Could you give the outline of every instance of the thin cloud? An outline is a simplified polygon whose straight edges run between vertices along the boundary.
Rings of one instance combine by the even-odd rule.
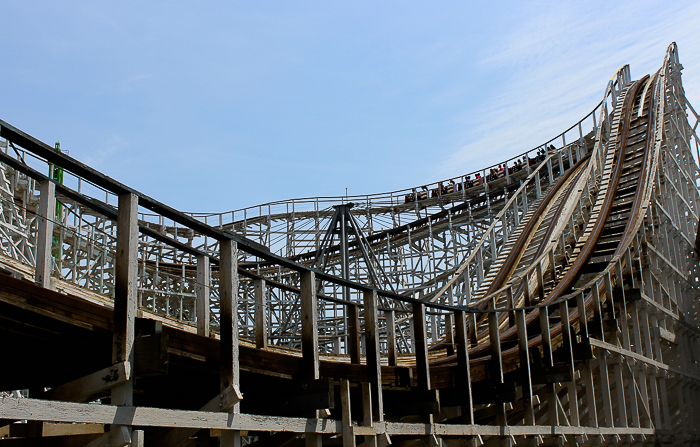
[[[596,21],[600,11],[591,11],[587,6],[563,5],[556,9],[550,9],[517,27],[493,45],[489,56],[481,61],[481,65],[491,70],[511,73],[498,94],[488,100],[478,115],[463,119],[464,132],[457,147],[441,166],[440,176],[457,175],[498,162],[541,144],[585,116],[601,99],[607,80],[622,63],[630,63],[633,79],[660,67],[666,47],[674,40],[679,41],[681,61],[686,67],[686,72],[693,72],[698,77],[698,45],[693,37],[695,21],[689,18],[700,16],[700,5],[691,5],[671,12],[666,20],[658,21],[658,17],[642,13],[648,24],[632,18],[625,24],[622,8],[618,11],[606,11],[605,19]],[[690,100],[697,96],[696,83],[687,83],[686,93]]]

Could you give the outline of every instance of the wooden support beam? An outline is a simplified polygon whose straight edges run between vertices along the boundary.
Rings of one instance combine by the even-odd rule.
[[[119,196],[118,201],[117,234],[117,246],[115,274],[114,322],[112,354],[112,364],[127,362],[133,367],[135,351],[135,322],[137,310],[137,296],[138,242],[138,196],[132,193],[127,193]],[[123,383],[111,388],[111,404],[121,406],[133,406],[133,377]],[[131,426],[125,427],[116,425],[111,428],[110,432],[94,441],[98,446],[100,439],[117,446],[121,441],[131,442]]]
[[[221,358],[220,387],[222,392],[233,386],[240,390],[238,323],[238,293],[239,281],[237,265],[237,242],[228,239],[220,241],[220,262],[219,266],[220,272],[219,290],[220,308],[220,354]],[[237,402],[231,409],[232,413],[240,413],[240,406]]]
[[[598,418],[594,385],[593,373],[591,367],[590,361],[593,357],[590,345],[587,316],[585,306],[585,296],[583,291],[577,295],[577,307],[579,318],[579,336],[581,340],[581,345],[586,344],[587,348],[586,354],[590,354],[590,356],[580,368],[580,374],[585,383],[586,393],[586,408],[588,412],[588,425],[592,427],[598,427]],[[601,324],[599,303],[598,298],[598,287],[597,284],[592,287],[594,295],[593,302],[594,313],[593,324]]]
[[[319,367],[318,338],[318,301],[316,288],[315,273],[308,271],[303,271],[301,274],[300,284],[301,292],[301,315],[302,337],[301,343],[302,347],[302,378],[306,380],[314,380],[320,378]]]
[[[521,309],[515,310],[515,324],[517,329],[520,364],[520,368],[522,371],[521,383],[522,391],[522,396],[524,407],[524,419],[526,425],[534,425],[535,419],[533,403],[532,382],[529,354],[527,330],[525,319],[525,311]]]
[[[503,375],[503,368],[501,351],[499,325],[498,322],[498,316],[496,312],[490,312],[487,315],[491,356],[491,361],[489,375],[494,384],[498,387],[503,384],[504,380]],[[498,425],[506,425],[507,422],[504,403],[495,403],[496,419]],[[489,303],[489,310],[495,310],[495,299],[493,296]]]
[[[424,303],[413,303],[413,310],[412,317],[416,350],[416,369],[417,385],[420,390],[426,391],[431,389],[430,378],[427,339],[425,316],[426,318],[426,308]]]
[[[197,266],[196,287],[195,285],[196,295],[196,309],[197,335],[208,337],[210,334],[210,301],[211,279],[211,270],[209,257],[204,255],[198,255],[196,258]]]
[[[363,292],[364,313],[365,323],[365,335],[367,378],[371,386],[372,396],[372,405],[374,412],[373,416],[376,421],[383,421],[383,404],[380,356],[379,335],[379,323],[377,305],[377,294],[375,290]]]
[[[464,311],[458,310],[454,314],[456,341],[455,347],[457,356],[457,384],[461,391],[461,402],[462,422],[466,424],[470,424],[474,423],[473,406],[469,357],[468,350],[469,346],[466,323],[466,316]]]
[[[613,357],[614,361],[613,369],[614,375],[617,400],[618,422],[615,426],[618,427],[628,427],[628,420],[624,381],[621,364],[622,360],[619,355],[615,357]]]
[[[454,334],[453,330],[454,324],[454,318],[453,314],[446,314],[445,317],[445,331],[446,353],[449,357],[455,354],[454,339]]]
[[[559,312],[561,321],[563,341],[563,347],[566,354],[566,362],[569,367],[571,376],[571,380],[566,383],[569,402],[569,419],[570,425],[576,426],[580,425],[577,393],[576,386],[575,366],[573,356],[573,338],[569,321],[569,314],[568,301],[564,300],[559,305]]]
[[[256,279],[254,282],[255,304],[255,332],[256,348],[261,349],[266,348],[268,344],[267,323],[267,298],[266,281],[263,279]]]
[[[373,384],[362,381],[361,385],[363,408],[363,418],[362,425],[368,427],[373,427],[373,407],[372,403],[373,399]],[[365,447],[377,447],[377,435],[364,435]]]
[[[347,348],[351,363],[358,364],[360,363],[360,340],[359,317],[358,306],[354,304],[346,304],[347,316],[348,347]]]
[[[389,311],[385,311],[386,324],[387,332],[387,348],[388,366],[397,366],[397,357],[396,334],[395,313],[394,309]]]
[[[55,213],[55,186],[53,182],[47,180],[40,183],[39,187],[40,191],[40,199],[38,211],[38,223],[36,244],[37,244],[36,258],[35,279],[36,284],[48,289],[52,286],[50,281],[53,262],[52,255],[53,232]]]
[[[611,394],[609,381],[608,362],[608,353],[603,349],[599,349],[598,362],[599,368],[600,386],[603,403],[605,426],[609,427],[613,427],[613,415]]]
[[[343,447],[356,447],[355,437],[351,417],[351,406],[349,380],[345,379],[341,379],[340,386],[341,403],[342,423],[342,437]]]
[[[127,362],[121,362],[62,385],[56,387],[42,394],[40,398],[51,400],[55,400],[75,402],[85,402],[95,395],[127,382],[131,377],[131,364]]]
[[[132,434],[132,438],[131,447],[144,447],[145,438],[145,434],[144,430],[133,430]]]
[[[551,368],[553,365],[552,348],[552,344],[549,319],[549,306],[540,308],[539,318],[540,320],[540,327],[542,339],[543,365]],[[547,396],[548,416],[550,425],[559,425],[559,415],[556,404],[558,400],[553,384],[547,384]]]
[[[468,331],[469,339],[471,347],[475,347],[478,343],[477,337],[478,335],[478,326],[477,317],[476,313],[470,313],[467,315],[469,320]]]

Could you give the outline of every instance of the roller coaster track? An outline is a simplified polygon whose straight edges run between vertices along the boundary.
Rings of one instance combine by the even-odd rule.
[[[96,445],[194,445],[252,445],[259,446],[388,444],[557,445],[697,444],[700,440],[700,365],[696,359],[700,340],[697,231],[700,208],[697,128],[700,118],[683,96],[677,47],[670,45],[660,71],[633,82],[625,65],[608,82],[602,102],[585,118],[552,140],[503,163],[504,169],[489,178],[490,167],[478,171],[485,180],[474,182],[475,172],[425,186],[429,193],[419,196],[420,187],[367,196],[289,200],[225,213],[199,214],[179,212],[59,152],[0,120],[0,336],[6,366],[0,376],[0,434],[21,445],[33,445],[49,428],[64,435],[45,441]],[[396,293],[372,283],[358,241],[350,241],[350,275],[340,277],[340,246],[330,247],[323,272],[311,267],[335,205],[352,201],[367,242]],[[44,174],[61,168],[66,180],[58,184]]]

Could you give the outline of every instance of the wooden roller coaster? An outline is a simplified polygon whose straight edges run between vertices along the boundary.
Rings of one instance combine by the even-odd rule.
[[[4,360],[0,372],[0,445],[179,446],[296,446],[479,445],[700,445],[700,339],[697,232],[700,209],[697,127],[700,119],[683,95],[677,47],[671,44],[659,72],[632,82],[626,65],[608,83],[590,134],[566,143],[566,131],[559,149],[548,143],[523,165],[506,161],[501,174],[476,183],[464,179],[421,200],[403,200],[403,193],[365,197],[356,209],[339,198],[333,205],[345,213],[339,221],[329,209],[269,213],[210,225],[208,217],[182,213],[108,177],[0,120],[0,342]],[[273,239],[272,222],[285,222],[288,239],[286,256]]]

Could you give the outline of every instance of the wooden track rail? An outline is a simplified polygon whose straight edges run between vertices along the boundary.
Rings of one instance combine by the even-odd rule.
[[[625,65],[609,81],[588,141],[578,122],[580,140],[540,153],[521,169],[507,169],[467,191],[454,186],[424,200],[364,207],[367,223],[385,213],[415,212],[415,218],[368,232],[367,243],[386,254],[379,262],[413,274],[394,274],[396,293],[383,290],[357,276],[340,278],[335,265],[323,271],[309,267],[313,250],[294,250],[286,256],[244,232],[248,222],[214,225],[174,209],[104,175],[0,120],[0,239],[0,344],[4,360],[0,373],[0,445],[177,446],[291,446],[484,445],[700,445],[700,306],[698,228],[700,208],[697,128],[700,118],[684,98],[677,45],[671,44],[659,72],[633,82]],[[294,228],[294,211],[273,218],[287,223],[288,237],[321,231]],[[460,248],[446,241],[458,232],[468,242]],[[53,180],[57,169],[66,174],[66,182]],[[434,259],[452,251],[449,262]],[[329,259],[333,260],[339,247],[329,248]]]

